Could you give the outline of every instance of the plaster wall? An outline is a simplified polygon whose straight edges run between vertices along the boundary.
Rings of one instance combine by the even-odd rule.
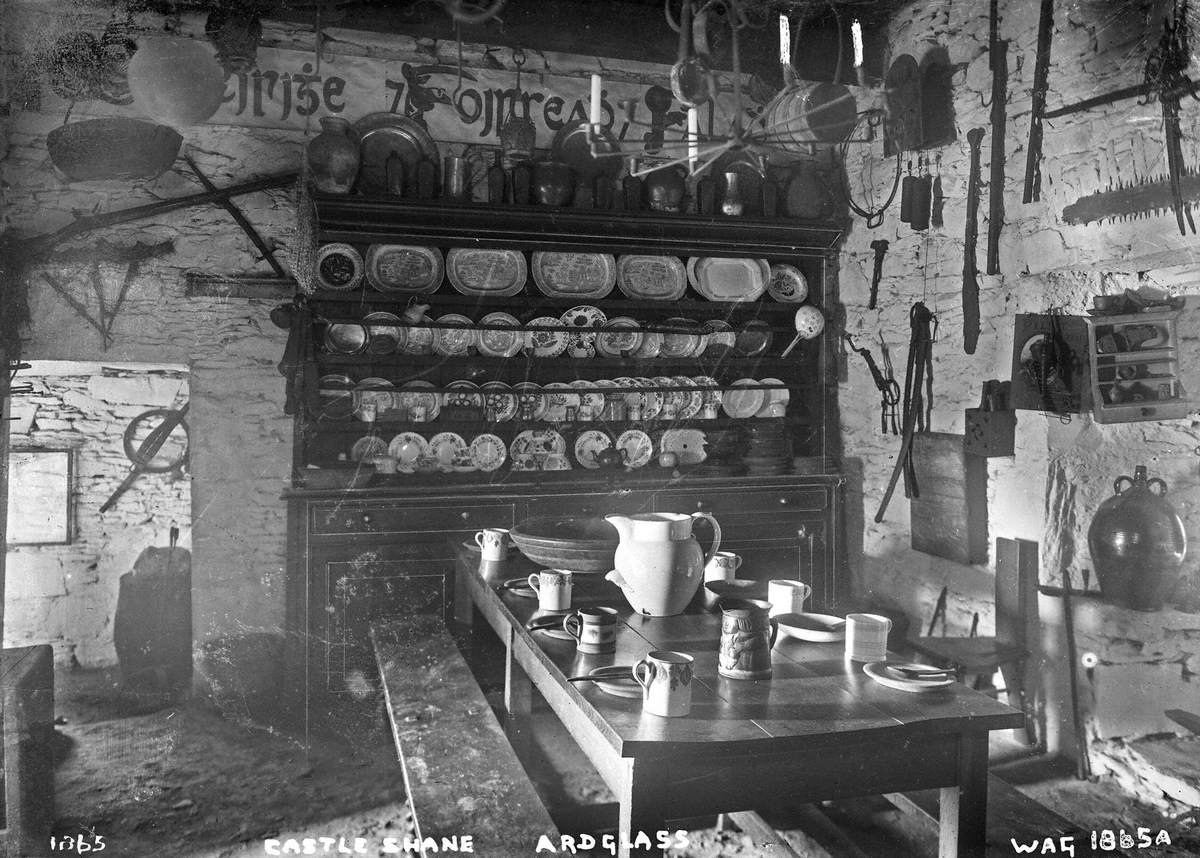
[[[15,545],[7,551],[6,604],[4,646],[53,645],[57,662],[92,667],[114,664],[113,629],[120,575],[131,570],[140,553],[149,546],[167,546],[172,523],[181,527],[180,547],[190,548],[191,483],[184,472],[142,475],[107,513],[97,513],[130,469],[121,441],[129,421],[149,408],[164,408],[186,401],[188,393],[186,375],[179,369],[116,369],[82,364],[54,367],[39,364],[21,375],[20,383],[32,385],[34,392],[20,395],[13,412],[33,417],[30,430],[10,437],[11,450],[64,449],[73,451],[73,478],[71,508],[75,534],[68,545]],[[13,503],[25,500],[15,493]]]
[[[1014,313],[1085,314],[1093,296],[1148,285],[1176,294],[1194,293],[1195,236],[1180,237],[1171,213],[1126,222],[1068,225],[1061,211],[1077,198],[1114,185],[1166,176],[1159,107],[1130,101],[1045,123],[1042,201],[1022,204],[1039,4],[1031,0],[1001,2],[1001,37],[1009,40],[1004,224],[1000,242],[1000,275],[986,275],[988,188],[981,195],[978,254],[982,330],[975,355],[964,353],[961,292],[969,153],[965,135],[970,128],[983,128],[981,177],[988,182],[991,141],[987,3],[919,3],[902,9],[893,20],[891,58],[906,52],[919,60],[935,44],[947,48],[955,69],[953,84],[956,142],[925,152],[945,191],[944,227],[917,232],[900,222],[894,205],[876,230],[856,218],[843,247],[840,279],[848,332],[877,352],[881,335],[891,348],[902,383],[909,336],[908,312],[914,301],[923,301],[939,318],[933,353],[933,431],[963,433],[965,408],[977,406],[983,379],[1010,379]],[[1087,597],[1077,600],[1078,647],[1101,658],[1081,688],[1091,738],[1176,729],[1161,713],[1183,699],[1200,700],[1195,667],[1196,640],[1188,630],[1200,625],[1200,470],[1195,453],[1200,427],[1194,418],[1115,425],[1098,425],[1087,413],[1068,418],[1020,410],[1014,457],[988,459],[988,527],[991,546],[999,536],[1040,542],[1042,584],[1060,585],[1059,547],[1075,549],[1069,565],[1076,588],[1092,569],[1085,533],[1097,506],[1112,493],[1113,480],[1143,463],[1170,485],[1170,495],[1190,535],[1186,583],[1176,592],[1176,609],[1142,616]],[[857,590],[902,608],[925,627],[942,585],[949,586],[947,634],[964,636],[978,611],[983,635],[993,628],[994,556],[980,566],[965,566],[911,550],[909,506],[898,492],[880,524],[873,521],[899,449],[899,438],[879,435],[878,397],[864,361],[850,352],[840,396],[845,451],[863,472],[851,506],[859,506],[861,556],[850,558]],[[1056,5],[1048,108],[1140,82],[1142,63],[1159,30],[1134,4]],[[1051,747],[1068,746],[1070,711],[1060,599],[1042,596],[1042,655],[1034,670],[1045,682],[1041,706]],[[1067,528],[1047,514],[1048,475],[1058,469],[1077,487],[1076,525]],[[1186,388],[1200,392],[1194,301],[1180,323]],[[866,310],[873,257],[871,240],[890,240],[877,310]],[[1195,165],[1200,113],[1184,104],[1184,162]],[[862,150],[851,149],[849,170],[862,169]]]

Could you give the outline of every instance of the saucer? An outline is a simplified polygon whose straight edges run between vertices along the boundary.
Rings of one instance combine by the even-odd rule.
[[[596,679],[593,684],[603,692],[613,696],[634,699],[640,699],[643,695],[643,690],[631,674],[627,677],[617,678]],[[602,667],[591,670],[588,675],[594,675],[601,671],[610,671],[612,667]]]
[[[946,688],[953,684],[956,680],[950,677],[942,679],[919,679],[909,678],[903,673],[889,666],[887,662],[873,662],[863,665],[864,672],[874,680],[884,686],[896,690],[917,693],[926,693]],[[937,668],[930,667],[931,671]]]

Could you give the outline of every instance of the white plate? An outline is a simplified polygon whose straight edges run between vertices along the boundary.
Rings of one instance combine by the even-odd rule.
[[[568,332],[564,329],[560,320],[553,317],[538,317],[528,322],[528,327],[548,328],[552,330],[530,330],[526,332],[525,343],[525,349],[535,357],[556,357],[562,354],[567,348],[569,341]]]
[[[425,421],[434,421],[440,412],[440,396],[436,393],[425,391],[434,387],[433,383],[423,380],[416,380],[405,383],[395,395],[398,403],[402,405],[410,414],[415,405],[423,405],[426,410]]]
[[[512,389],[517,398],[518,406],[518,415],[520,419],[536,421],[545,419],[549,404],[547,398],[543,395],[541,386],[536,383],[526,381],[514,385]]]
[[[864,672],[878,683],[895,690],[918,693],[925,693],[946,688],[954,683],[956,679],[949,677],[942,679],[926,679],[907,678],[904,674],[889,667],[886,662],[874,662],[863,665]]]
[[[414,432],[401,432],[392,438],[387,451],[389,455],[396,459],[398,470],[409,473],[414,472],[418,459],[429,456],[429,446],[424,437]]]
[[[476,333],[472,320],[460,314],[445,314],[437,319],[438,325],[449,325],[458,327],[441,327],[435,328],[433,347],[434,353],[444,356],[466,355],[476,343]]]
[[[687,271],[689,282],[704,297],[713,301],[739,302],[755,300],[762,295],[770,278],[770,267],[765,259],[713,257],[693,257],[688,260]]]
[[[540,251],[534,253],[532,259],[532,273],[538,289],[547,297],[562,298],[598,299],[610,294],[616,282],[616,266],[614,258],[607,254]]]
[[[369,247],[365,263],[367,280],[377,291],[394,294],[425,294],[435,291],[441,284],[444,272],[444,261],[440,250],[435,247],[383,244],[374,244]]]
[[[617,260],[617,283],[620,290],[626,297],[637,300],[656,300],[673,301],[683,296],[687,286],[687,278],[684,264],[678,257],[649,255],[622,255]]]
[[[476,408],[482,408],[484,403],[484,397],[478,385],[468,380],[457,380],[446,385],[447,390],[441,394],[442,405]]]
[[[651,439],[645,432],[635,429],[630,429],[622,433],[617,439],[615,446],[625,454],[625,466],[631,468],[641,468],[649,462],[653,454],[653,445]]]
[[[449,279],[454,289],[463,295],[508,297],[516,294],[522,290],[527,279],[528,271],[524,254],[516,250],[464,248],[457,248],[447,251],[446,266]]]
[[[377,436],[365,436],[358,439],[351,448],[351,461],[360,462],[388,454],[388,444],[382,439]]]
[[[643,335],[636,320],[628,317],[616,317],[605,324],[603,330],[596,336],[596,350],[602,357],[619,358],[637,352],[643,341]]]
[[[767,293],[776,301],[788,303],[801,303],[806,299],[809,291],[807,281],[803,273],[795,266],[784,263],[778,263],[770,266],[770,275],[767,287]]]
[[[632,699],[639,699],[643,697],[643,690],[639,683],[633,678],[632,674],[627,678],[619,678],[611,677],[603,680],[599,679],[593,680],[593,684],[604,693],[614,696]],[[590,674],[600,670],[606,670],[610,668],[596,668],[588,673]]]
[[[509,385],[500,381],[485,382],[481,388],[485,395],[485,409],[491,412],[494,422],[502,422],[511,420],[516,416],[518,409],[517,399]]]
[[[786,407],[790,400],[790,392],[785,386],[763,391],[766,395],[763,404],[755,415],[760,418],[783,417],[786,411]],[[777,378],[766,378],[761,380],[760,384],[774,384],[783,385],[782,381]]]
[[[507,448],[502,438],[490,433],[484,433],[474,437],[470,445],[470,457],[475,467],[484,472],[496,471],[507,460]]]
[[[778,622],[779,636],[812,642],[835,642],[845,639],[845,619],[836,616],[813,613],[782,613],[774,617]]]
[[[520,323],[514,316],[503,312],[494,312],[484,316],[479,323],[481,327],[477,331],[477,346],[479,353],[489,357],[504,358],[512,357],[520,352],[525,343],[525,333],[518,330],[510,331],[495,329],[505,327],[520,328]],[[490,325],[493,329],[487,330]]]
[[[748,389],[731,389],[724,391],[721,402],[723,409],[728,416],[734,418],[746,418],[753,417],[763,405],[766,400],[766,391],[752,387]],[[743,388],[748,385],[756,385],[760,382],[753,379],[743,378],[733,383],[734,388]]]
[[[457,470],[474,467],[466,441],[458,433],[448,432],[441,432],[429,439],[429,454],[437,460],[439,467],[443,470]]]
[[[313,271],[314,288],[341,292],[350,291],[360,286],[364,276],[364,263],[362,257],[352,245],[341,243],[324,244],[318,251]]]
[[[607,433],[599,430],[585,430],[576,438],[574,446],[574,453],[576,461],[586,469],[598,469],[600,465],[596,457],[598,453],[613,446],[613,441]]]
[[[705,449],[707,438],[703,431],[695,429],[670,429],[663,432],[660,442],[659,453],[671,452],[676,454],[679,464],[697,464],[706,460],[707,456]]]

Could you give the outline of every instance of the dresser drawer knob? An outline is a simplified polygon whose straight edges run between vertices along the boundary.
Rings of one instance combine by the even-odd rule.
[[[785,497],[779,497],[779,504],[783,506],[787,506],[790,502],[789,498]]]
[[[706,508],[707,504],[704,500],[698,500],[695,504],[695,509],[702,510]]]
[[[463,521],[465,521],[469,520],[470,516],[470,512],[466,511],[465,511],[460,514]]]
[[[364,512],[361,516],[361,521],[364,528],[368,530],[372,528],[373,522],[373,517],[368,513]]]

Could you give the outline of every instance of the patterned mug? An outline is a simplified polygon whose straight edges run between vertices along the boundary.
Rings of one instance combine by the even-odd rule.
[[[727,599],[718,603],[722,613],[722,627],[719,652],[718,674],[733,679],[766,679],[772,676],[771,652],[778,632],[778,622],[770,616],[771,603],[763,600],[743,599]]]
[[[633,677],[643,689],[643,712],[664,717],[682,717],[688,715],[691,707],[693,668],[694,658],[686,653],[670,651],[651,651],[647,656],[632,666]]]

